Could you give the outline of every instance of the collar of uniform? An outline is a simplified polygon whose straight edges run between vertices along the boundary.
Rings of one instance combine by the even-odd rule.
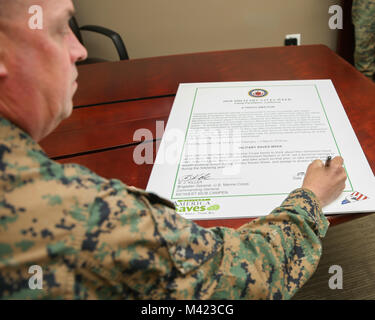
[[[29,148],[38,149],[43,151],[39,144],[33,140],[31,136],[23,130],[7,119],[0,116],[0,144],[6,144],[11,143],[17,141],[17,144],[23,144]]]

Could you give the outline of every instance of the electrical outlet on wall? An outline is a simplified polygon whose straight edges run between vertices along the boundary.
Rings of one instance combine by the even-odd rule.
[[[286,35],[285,40],[285,45],[301,45],[301,34],[288,34],[290,35]]]

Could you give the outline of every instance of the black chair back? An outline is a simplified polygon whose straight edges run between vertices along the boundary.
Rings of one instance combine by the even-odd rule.
[[[77,20],[73,16],[69,21],[70,27],[77,38],[84,47],[83,36],[82,38],[81,30],[94,32],[105,36],[111,39],[117,51],[120,60],[128,60],[129,58],[125,45],[120,35],[116,32],[110,29],[103,27],[95,25],[87,25],[79,27]],[[78,62],[77,64],[84,64],[101,62],[105,62],[106,60],[98,58],[87,58],[86,60]]]
[[[69,23],[70,27],[75,35],[78,39],[82,45],[84,45],[82,36],[80,30],[79,26],[75,18],[76,17],[72,17],[69,21]]]

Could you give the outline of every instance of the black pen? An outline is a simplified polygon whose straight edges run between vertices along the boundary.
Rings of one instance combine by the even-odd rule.
[[[325,167],[329,167],[331,160],[331,156],[328,156],[326,162],[325,163]]]

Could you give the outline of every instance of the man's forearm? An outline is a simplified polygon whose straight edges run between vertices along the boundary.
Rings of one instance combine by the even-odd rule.
[[[328,226],[328,221],[323,215],[314,194],[307,190],[298,189],[287,198],[280,207],[275,209],[270,215],[256,219],[236,230],[218,227],[209,229],[205,229],[172,213],[166,214],[160,211],[153,214],[158,232],[166,242],[171,260],[176,272],[172,270],[165,270],[166,274],[172,272],[174,276],[170,283],[173,292],[169,292],[170,296],[181,299],[288,299],[309,279],[317,267],[321,254],[321,246],[320,237],[324,235]]]

